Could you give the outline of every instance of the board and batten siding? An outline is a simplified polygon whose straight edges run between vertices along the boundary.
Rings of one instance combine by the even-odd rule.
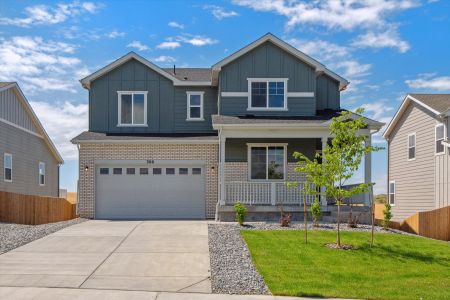
[[[44,140],[40,137],[34,135],[5,123],[0,122],[0,190],[3,191],[23,194],[45,196],[50,196],[57,197],[59,192],[58,175],[58,163],[50,151]],[[4,153],[12,154],[13,163],[12,164],[12,182],[4,182]],[[45,186],[39,185],[39,162],[45,162]]]
[[[226,65],[221,70],[219,76],[220,92],[248,92],[248,78],[288,78],[287,86],[288,92],[316,92],[316,77],[314,68],[308,65],[292,55],[270,42],[266,42]],[[302,97],[296,98],[288,98],[287,103],[288,111],[247,111],[248,105],[248,97],[228,97],[220,96],[220,114],[225,115],[242,115],[251,114],[261,116],[273,115],[274,116],[311,116],[315,114],[316,110],[316,102],[315,97],[307,98]]]
[[[37,133],[39,132],[36,127],[31,118],[18,98],[17,93],[13,90],[16,88],[10,88],[0,92],[0,118],[7,121],[31,131]]]
[[[340,109],[340,101],[339,82],[326,75],[322,75],[317,78],[316,95],[317,102],[316,106],[317,110],[332,109]]]
[[[411,103],[400,119],[390,137],[389,144],[389,181],[395,181],[396,185],[395,204],[392,208],[393,215],[393,219],[399,221],[403,220],[420,211],[425,211],[435,209],[436,205],[435,194],[436,159],[435,154],[435,126],[438,122],[431,113],[422,107],[414,103]],[[416,133],[416,159],[408,161],[408,147],[407,149],[408,135],[412,133]]]
[[[217,89],[213,87],[175,87],[170,80],[139,62],[133,59],[93,81],[89,93],[89,130],[95,132],[118,133],[186,133],[190,132],[201,133],[212,133],[211,115],[217,113]],[[147,91],[147,121],[148,127],[118,127],[118,91]],[[186,123],[187,111],[187,98],[186,91],[204,91],[204,111],[205,121],[200,121]]]

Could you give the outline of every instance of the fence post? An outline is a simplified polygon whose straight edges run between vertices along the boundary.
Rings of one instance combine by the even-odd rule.
[[[271,182],[271,205],[274,206],[276,205],[276,184],[275,182]]]

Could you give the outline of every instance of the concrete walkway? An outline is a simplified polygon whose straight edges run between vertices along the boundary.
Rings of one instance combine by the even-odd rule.
[[[244,295],[203,294],[195,293],[181,293],[159,292],[130,291],[114,290],[75,289],[61,288],[28,288],[6,287],[0,287],[0,299],[23,300],[51,300],[56,299],[63,300],[67,299],[94,300],[114,300],[118,299],[133,300],[308,300],[318,299],[316,298],[308,298],[290,297],[272,296]],[[324,297],[320,300],[326,300]]]
[[[6,253],[0,255],[0,285],[2,293],[12,292],[11,296],[22,295],[27,299],[28,292],[43,293],[43,299],[58,298],[56,293],[80,295],[83,299],[91,297],[97,299],[96,294],[107,295],[96,290],[101,289],[109,289],[129,291],[140,291],[206,293],[211,292],[207,222],[197,221],[106,221],[96,220],[86,222],[69,227]],[[73,288],[69,289],[11,289],[11,287],[28,287]],[[133,299],[145,295],[146,299],[153,294],[135,292],[126,298]],[[78,288],[91,290],[84,292]],[[10,298],[0,295],[0,299]]]

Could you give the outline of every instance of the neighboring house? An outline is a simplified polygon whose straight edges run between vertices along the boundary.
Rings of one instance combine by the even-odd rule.
[[[78,211],[82,217],[93,218],[221,218],[238,201],[250,205],[252,210],[279,216],[277,204],[282,202],[293,211],[299,211],[302,195],[300,189],[286,189],[285,180],[302,180],[294,171],[295,161],[292,155],[294,151],[302,151],[312,158],[329,139],[329,121],[341,111],[340,92],[349,84],[346,80],[328,69],[322,64],[271,34],[266,35],[217,63],[210,68],[161,68],[132,52],[81,80],[82,86],[89,90],[89,130],[74,138],[72,142],[79,145],[80,166]],[[367,119],[369,127],[361,132],[370,138],[372,133],[379,130],[383,124]],[[366,160],[365,181],[371,182],[370,155]],[[364,202],[369,202],[369,195],[365,195]],[[322,198],[322,204],[327,205],[326,200]]]
[[[384,136],[388,143],[388,199],[392,206],[393,218],[397,221],[403,220],[417,212],[430,210],[450,205],[449,197],[450,193],[449,160],[448,145],[448,126],[450,111],[450,94],[408,94],[405,98],[396,114],[385,131]]]
[[[0,82],[0,153],[1,157],[0,184],[0,191],[32,195],[49,196],[57,197],[59,194],[59,166],[63,164],[63,160],[16,82]]]

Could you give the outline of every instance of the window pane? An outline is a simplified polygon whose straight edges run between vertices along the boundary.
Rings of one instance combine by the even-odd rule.
[[[192,168],[192,175],[201,175],[201,168]]]
[[[201,105],[201,96],[199,95],[190,95],[190,105],[199,106]]]
[[[441,141],[443,140],[439,140],[437,141],[436,142],[436,153],[440,153],[444,152],[444,145],[441,144]]]
[[[40,175],[39,177],[39,181],[41,185],[44,185],[45,183],[45,175]]]
[[[12,172],[11,168],[5,168],[5,180],[12,180]]]
[[[135,168],[127,168],[126,170],[126,174],[129,175],[134,175],[135,173]]]
[[[390,205],[395,204],[395,195],[394,194],[390,194],[389,197],[389,203],[392,204]]]
[[[389,193],[395,193],[395,183],[393,182],[391,182],[389,188]]]
[[[412,147],[408,149],[409,153],[408,151],[408,158],[410,159],[414,159],[415,157],[415,147]]]
[[[108,175],[109,173],[109,168],[100,168],[100,174],[103,175]]]
[[[191,107],[190,110],[190,118],[200,118],[201,116],[201,111],[200,107]]]
[[[444,139],[444,127],[443,125],[441,126],[437,126],[436,129],[436,140],[443,139]]]
[[[144,94],[135,94],[133,95],[134,99],[133,116],[133,123],[135,124],[144,124],[144,113],[145,115],[144,108]]]
[[[140,175],[148,175],[149,174],[148,169],[149,168],[140,168],[139,171]]]
[[[415,145],[415,135],[410,135],[408,139],[408,143],[409,147],[414,147]]]
[[[166,168],[166,175],[174,175],[175,173],[175,168]]]
[[[269,107],[281,108],[284,107],[284,82],[269,82]]]
[[[4,167],[7,168],[11,168],[12,166],[12,156],[8,155],[5,155],[4,158]]]
[[[121,123],[124,124],[131,124],[132,122],[132,95],[128,94],[124,95],[121,95]]]
[[[188,168],[179,168],[179,174],[182,175],[188,175]]]
[[[266,148],[264,147],[252,147],[251,150],[251,179],[266,179]]]
[[[116,175],[121,175],[122,173],[122,168],[113,168],[113,174]]]
[[[268,150],[268,179],[283,179],[284,177],[284,148],[282,147],[269,147]]]
[[[153,175],[161,175],[162,173],[162,169],[160,168],[153,168]]]
[[[267,83],[265,82],[252,82],[251,85],[251,106],[254,107],[266,107],[267,87]]]

